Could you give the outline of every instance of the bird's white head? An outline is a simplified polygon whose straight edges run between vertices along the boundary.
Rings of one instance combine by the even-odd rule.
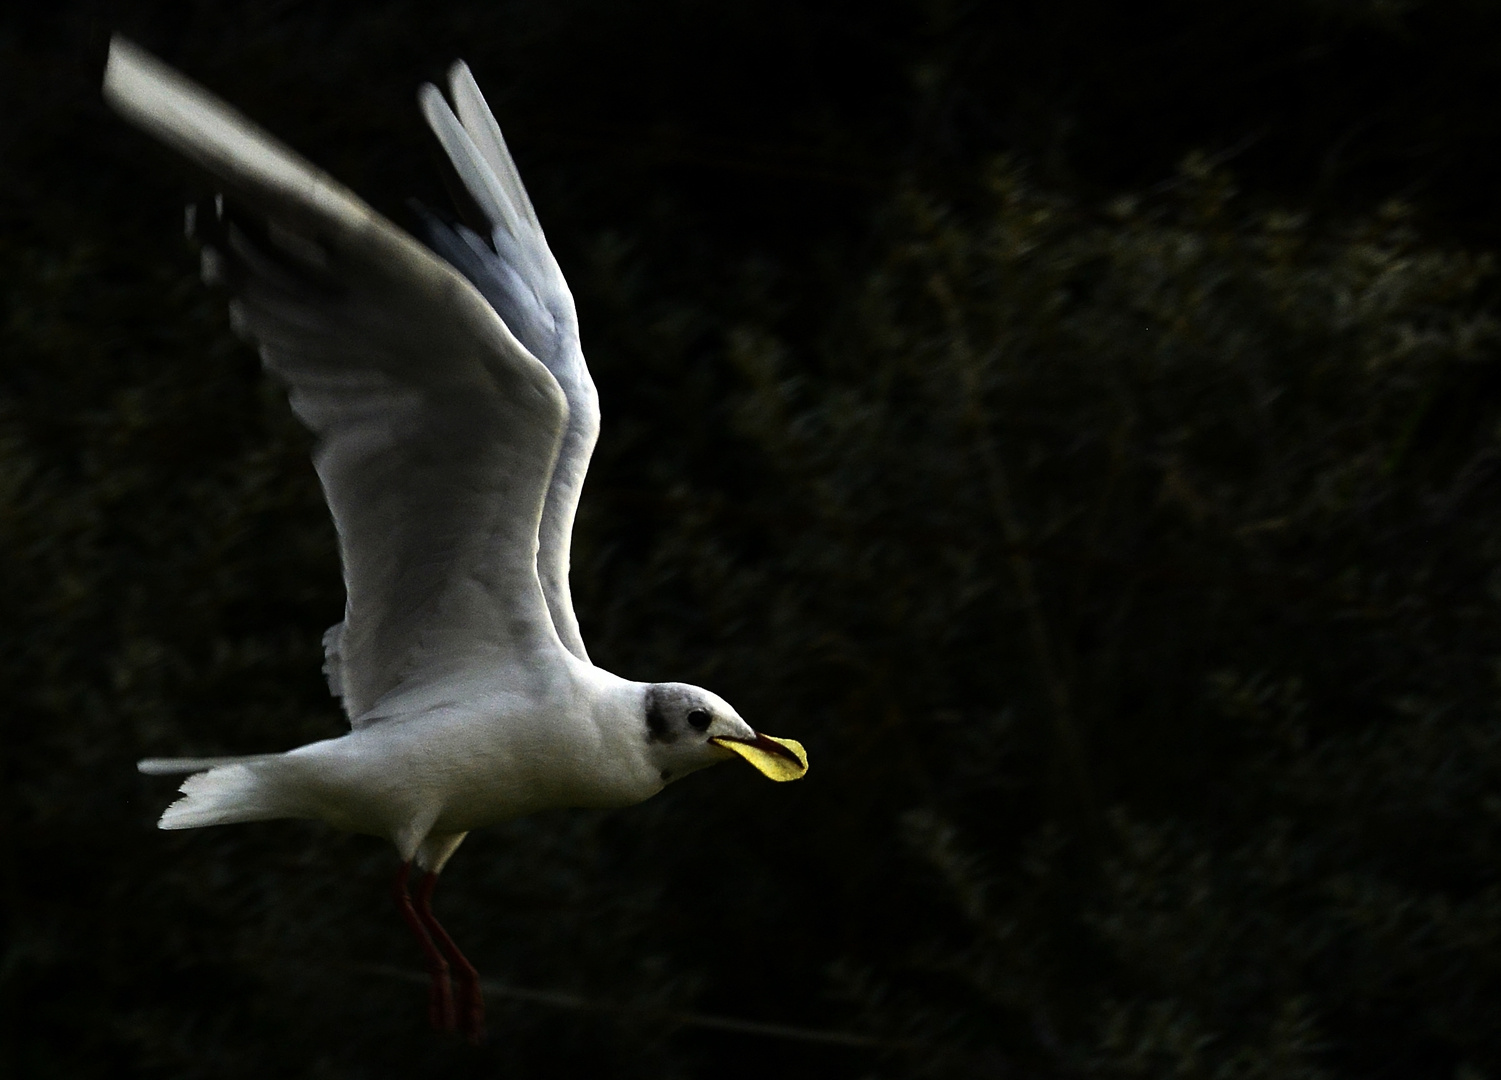
[[[784,781],[801,778],[807,771],[807,755],[799,743],[765,735],[753,730],[725,700],[705,689],[682,683],[645,684],[642,702],[642,725],[649,753],[665,784],[697,770],[740,756],[771,780]]]

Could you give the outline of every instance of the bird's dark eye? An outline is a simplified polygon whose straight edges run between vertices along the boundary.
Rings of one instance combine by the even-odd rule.
[[[704,731],[710,725],[711,719],[710,713],[703,709],[693,709],[687,713],[687,721],[695,730]]]

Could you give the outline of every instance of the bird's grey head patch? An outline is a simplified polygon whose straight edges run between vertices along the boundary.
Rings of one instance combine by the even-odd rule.
[[[669,744],[688,734],[706,732],[715,717],[715,699],[705,691],[687,684],[675,683],[660,683],[647,686],[644,697],[644,720],[648,741]]]
[[[645,696],[645,721],[648,732],[648,740],[656,742],[672,742],[677,738],[677,734],[671,730],[663,704],[659,701],[658,688],[654,685],[647,688]]]
[[[640,736],[643,740],[646,760],[664,785],[700,769],[733,759],[736,753],[721,743],[727,739],[750,745],[759,737],[728,703],[710,691],[684,683],[645,684],[640,700]]]

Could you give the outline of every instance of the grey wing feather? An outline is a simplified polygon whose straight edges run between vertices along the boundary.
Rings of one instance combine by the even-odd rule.
[[[498,124],[467,65],[460,61],[451,66],[449,86],[458,118],[479,152],[481,158],[499,180],[512,208],[540,235],[540,223],[511,156]]]
[[[600,420],[597,393],[582,353],[574,299],[547,242],[501,133],[466,65],[457,62],[450,73],[450,88],[457,110],[457,116],[436,88],[427,84],[418,94],[423,113],[464,185],[491,227],[487,238],[461,226],[449,226],[429,216],[426,237],[433,248],[474,283],[520,341],[555,377],[569,402],[568,422],[545,504],[539,532],[538,573],[557,633],[565,646],[579,658],[588,661],[571,600],[569,573],[572,530],[586,472],[598,435]]]
[[[343,699],[345,692],[344,688],[342,651],[344,628],[345,623],[341,622],[327,629],[322,640],[325,656],[323,670],[330,693],[333,697]]]
[[[314,461],[337,528],[347,591],[346,620],[326,637],[331,678],[353,723],[383,715],[374,705],[389,693],[483,670],[522,678],[562,651],[535,572],[538,528],[569,409],[557,381],[520,343],[470,282],[347,190],[205,91],[122,39],[114,39],[106,73],[105,97],[122,115],[204,166],[250,214],[224,219],[220,244],[206,253],[206,270],[220,275],[233,292],[232,315],[238,328],[258,343],[264,364],[288,384],[292,408],[317,437]]]

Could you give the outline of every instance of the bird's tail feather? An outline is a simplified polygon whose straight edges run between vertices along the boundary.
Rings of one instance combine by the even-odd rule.
[[[303,816],[288,795],[286,785],[277,783],[277,770],[274,763],[285,755],[267,754],[233,758],[146,759],[138,764],[140,772],[156,775],[191,772],[180,787],[181,797],[166,809],[158,824],[161,829],[185,829],[211,825]]]

